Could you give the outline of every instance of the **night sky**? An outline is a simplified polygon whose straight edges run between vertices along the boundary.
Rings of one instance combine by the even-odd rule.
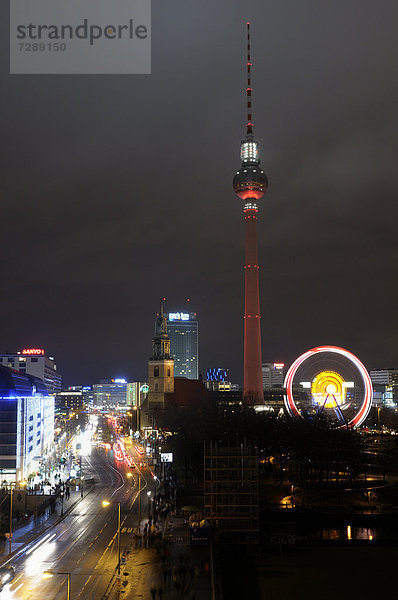
[[[258,229],[262,318],[263,360],[290,362],[314,345],[335,344],[355,352],[368,368],[398,367],[397,323],[398,107],[398,3],[394,0],[217,0],[152,0],[152,76],[9,76],[8,3],[1,2],[0,184],[1,188],[1,309],[0,351],[15,351],[25,347],[44,347],[56,360],[66,384],[93,383],[104,377],[125,376],[130,380],[145,379],[159,298],[166,295],[171,312],[186,307],[187,296],[200,321],[200,372],[211,366],[230,367],[232,382],[242,381],[244,225],[242,203],[233,193],[232,178],[239,165],[239,145],[245,133],[245,81],[246,19],[252,21],[253,107],[254,132],[261,145],[262,165],[269,178],[269,189],[261,204]]]

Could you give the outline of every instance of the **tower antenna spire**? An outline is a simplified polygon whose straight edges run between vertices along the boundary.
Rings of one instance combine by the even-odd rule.
[[[251,58],[251,52],[250,29],[250,22],[246,22],[247,28],[247,87],[246,91],[247,101],[247,135],[253,135],[252,109],[252,95],[253,89],[251,86],[251,69],[252,65]]]
[[[241,141],[240,152],[241,166],[234,176],[233,185],[236,194],[244,202],[243,207],[245,223],[245,304],[244,327],[244,373],[243,398],[245,403],[252,404],[263,404],[262,365],[259,285],[259,269],[257,235],[258,201],[264,196],[268,184],[266,175],[260,165],[260,160],[258,144],[253,135],[251,71],[252,64],[251,57],[250,22],[246,22],[247,32],[247,132],[245,139]]]

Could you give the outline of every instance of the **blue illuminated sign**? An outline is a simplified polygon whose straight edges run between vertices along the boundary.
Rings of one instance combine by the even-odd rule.
[[[228,369],[220,368],[212,368],[207,370],[206,377],[208,381],[227,381],[228,377]]]

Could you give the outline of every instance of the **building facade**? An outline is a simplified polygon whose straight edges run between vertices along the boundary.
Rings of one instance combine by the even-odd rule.
[[[45,355],[45,349],[37,348],[26,348],[14,353],[6,353],[0,354],[0,365],[37,377],[44,381],[48,394],[52,395],[61,391],[62,378],[60,373],[58,372],[54,357]]]
[[[49,395],[43,381],[35,377],[0,366],[0,475],[2,480],[13,481],[21,481],[27,479],[29,475],[38,469],[40,461],[45,455],[54,440],[54,397]]]
[[[231,391],[231,383],[229,380],[229,373],[228,369],[222,368],[211,368],[206,371],[206,378],[205,385],[207,390],[212,391]]]
[[[147,397],[149,389],[148,382],[133,382],[127,384],[127,406],[134,408],[140,408],[143,403]]]
[[[104,380],[99,383],[92,386],[93,401],[95,406],[100,407],[100,406],[105,407],[127,406],[127,381],[124,379],[112,379],[110,380]]]
[[[198,348],[198,325],[197,314],[192,312],[170,312],[166,314],[167,322],[167,330],[170,341],[170,354],[174,361],[174,371],[175,377],[185,377],[189,379],[199,379]]]
[[[262,363],[262,375],[263,389],[269,389],[277,387],[283,387],[284,383],[285,367],[284,363]]]
[[[55,408],[62,412],[69,412],[80,411],[85,408],[84,398],[82,388],[81,386],[74,386],[64,391],[58,392],[55,398]]]
[[[259,541],[259,495],[258,472],[258,457],[254,449],[243,444],[236,446],[221,446],[216,443],[212,443],[205,448],[204,459],[204,503],[205,517],[218,532],[225,541],[235,544],[257,545]]]
[[[398,405],[398,369],[390,368],[385,369],[375,369],[370,372],[370,376],[373,386],[373,398],[372,402],[374,406],[383,406],[387,408],[396,408]]]

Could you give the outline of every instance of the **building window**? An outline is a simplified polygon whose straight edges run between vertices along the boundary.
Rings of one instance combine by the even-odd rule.
[[[159,384],[155,383],[155,391],[158,391],[158,385]]]
[[[170,377],[171,375],[171,371],[170,367],[168,367],[167,372],[167,376]]]
[[[157,367],[154,367],[154,377],[158,377],[159,375],[159,367],[155,366]]]
[[[36,357],[31,357],[31,362],[38,362],[38,358]]]

